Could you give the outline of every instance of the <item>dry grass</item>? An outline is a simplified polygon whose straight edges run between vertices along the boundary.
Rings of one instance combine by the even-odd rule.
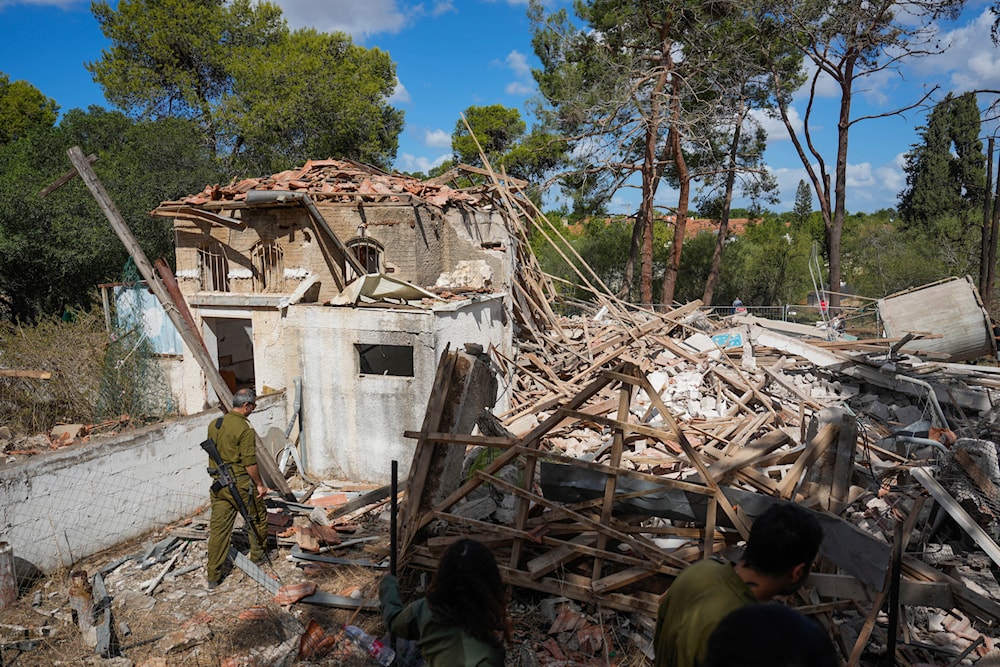
[[[49,380],[0,377],[0,424],[9,427],[16,437],[47,432],[57,423],[94,423],[95,409],[108,340],[101,312],[78,312],[72,321],[66,322],[56,317],[45,319],[30,327],[8,322],[0,322],[0,367],[9,369],[43,371],[51,373]]]

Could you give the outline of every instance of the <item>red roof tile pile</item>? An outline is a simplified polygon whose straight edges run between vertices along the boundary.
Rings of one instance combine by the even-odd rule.
[[[200,193],[182,198],[182,203],[197,206],[214,201],[244,201],[248,192],[254,190],[277,190],[304,191],[317,201],[334,201],[353,202],[359,200],[399,202],[415,200],[441,207],[460,202],[476,204],[481,198],[473,193],[399,174],[388,174],[367,166],[345,160],[328,159],[307,161],[301,168],[281,172],[267,177],[242,179],[225,186],[209,185]]]

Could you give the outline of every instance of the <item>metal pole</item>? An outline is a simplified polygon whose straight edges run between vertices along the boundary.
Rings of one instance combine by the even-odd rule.
[[[390,574],[397,575],[397,516],[398,470],[398,462],[393,459],[391,463],[390,522]]]

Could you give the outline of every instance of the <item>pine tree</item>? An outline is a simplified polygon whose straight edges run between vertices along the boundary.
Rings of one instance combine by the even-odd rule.
[[[793,212],[793,219],[800,226],[807,222],[813,210],[813,199],[811,190],[805,180],[800,180],[797,187]]]
[[[985,192],[985,160],[980,134],[980,116],[974,93],[966,93],[957,97],[950,94],[934,107],[920,133],[922,140],[906,156],[905,172],[908,187],[900,195],[900,230],[935,239],[940,243],[965,246],[978,237]]]

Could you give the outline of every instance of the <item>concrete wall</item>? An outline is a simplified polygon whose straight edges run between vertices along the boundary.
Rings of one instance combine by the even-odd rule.
[[[401,476],[408,472],[415,442],[402,436],[405,430],[420,431],[439,358],[448,344],[454,349],[473,342],[487,349],[492,345],[509,355],[511,342],[510,323],[504,316],[502,294],[477,300],[439,306],[432,310],[397,310],[385,308],[288,308],[282,357],[285,369],[297,368],[302,381],[305,470],[316,477],[383,483],[389,480],[392,459],[398,460]],[[406,346],[413,348],[413,377],[361,374],[356,345],[383,345]],[[285,380],[291,388],[291,377]]]
[[[73,565],[74,561],[184,517],[208,503],[207,456],[199,446],[206,433],[207,424],[221,413],[212,411],[176,419],[113,437],[103,438],[0,466],[0,541],[11,542],[15,556],[28,560],[46,572]],[[284,426],[286,397],[284,392],[260,398],[251,420],[260,435],[273,426]]]

